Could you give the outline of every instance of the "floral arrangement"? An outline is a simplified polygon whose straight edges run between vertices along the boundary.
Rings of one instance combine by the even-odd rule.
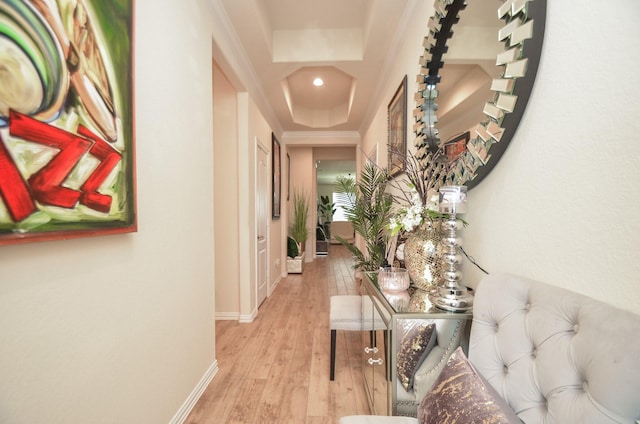
[[[389,227],[392,236],[396,235],[401,231],[410,232],[421,225],[425,217],[431,219],[442,217],[442,215],[439,211],[439,194],[436,192],[427,196],[427,202],[423,203],[421,196],[413,185],[409,184],[409,191],[411,194],[411,199],[408,206],[398,208],[390,220]]]
[[[411,232],[417,228],[427,219],[431,220],[445,217],[445,215],[439,212],[439,196],[438,189],[442,182],[440,177],[447,166],[447,160],[442,149],[439,149],[429,155],[427,164],[423,166],[420,161],[411,153],[405,155],[396,152],[392,154],[402,157],[405,169],[405,176],[389,184],[396,190],[393,197],[396,205],[394,213],[390,220],[388,227],[391,233],[392,237],[401,232]]]

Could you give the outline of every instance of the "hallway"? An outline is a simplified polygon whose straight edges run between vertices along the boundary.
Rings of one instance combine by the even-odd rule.
[[[351,255],[340,245],[330,245],[328,256],[316,258],[314,262],[306,264],[302,275],[291,274],[281,281],[273,293],[261,306],[256,320],[250,324],[240,324],[236,321],[216,321],[216,352],[219,370],[185,422],[189,424],[253,423],[334,424],[343,415],[370,413],[363,388],[360,358],[360,335],[356,332],[338,332],[337,340],[335,381],[329,382],[329,296],[335,294],[359,294],[359,282],[354,280]]]

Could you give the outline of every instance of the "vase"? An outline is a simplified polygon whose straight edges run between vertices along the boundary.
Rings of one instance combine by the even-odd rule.
[[[404,250],[404,255],[405,267],[408,271],[411,280],[417,288],[430,292],[436,289],[441,279],[442,265],[440,259],[442,251],[441,238],[442,240],[440,220],[426,220],[414,232],[410,233],[406,240]]]
[[[387,301],[394,309],[397,312],[412,311],[408,308],[410,301],[410,295],[406,290],[402,291],[392,291],[382,290],[382,292]]]
[[[420,289],[417,289],[411,294],[408,306],[408,310],[412,312],[428,312],[433,310],[433,305],[430,298],[432,294],[431,292]]]
[[[395,267],[383,267],[379,270],[378,279],[379,286],[383,291],[394,292],[400,292],[405,291],[409,288],[410,282],[410,278],[406,269]]]

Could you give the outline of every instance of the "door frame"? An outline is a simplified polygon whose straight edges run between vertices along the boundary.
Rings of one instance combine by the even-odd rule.
[[[269,297],[271,293],[271,272],[269,264],[270,252],[270,215],[268,202],[270,191],[270,186],[268,178],[271,167],[271,157],[273,153],[270,149],[263,144],[260,139],[256,135],[254,146],[255,151],[254,176],[254,186],[257,192],[260,187],[258,183],[259,176],[258,167],[259,156],[258,151],[260,150],[264,153],[266,158],[267,180],[265,187],[265,199],[267,204],[264,205],[265,209],[266,228],[265,233],[266,258],[265,265],[266,291],[265,299]],[[256,249],[254,253],[254,259],[256,274],[255,294],[256,302],[256,313],[261,303],[259,296],[259,274],[260,276],[259,261],[258,242],[256,236]],[[256,212],[254,215],[254,224],[255,234],[259,235],[259,215],[256,207]]]

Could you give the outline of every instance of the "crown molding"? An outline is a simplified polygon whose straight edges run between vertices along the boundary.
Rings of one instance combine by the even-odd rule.
[[[213,50],[214,59],[221,67],[234,86],[239,91],[246,91],[261,111],[275,133],[282,132],[282,127],[262,88],[255,82],[259,80],[258,75],[251,62],[234,28],[223,4],[222,0],[211,0],[214,19],[214,28],[212,32],[214,45]]]
[[[365,113],[360,126],[360,132],[364,134],[367,130],[374,118],[379,106],[387,102],[383,100],[387,94],[388,76],[390,71],[397,61],[398,52],[402,51],[402,46],[405,42],[406,32],[410,22],[415,13],[416,9],[423,0],[409,0],[401,17],[399,24],[391,42],[380,72],[381,77],[379,78],[370,104]]]
[[[357,131],[287,131],[282,134],[281,139],[286,145],[311,145],[321,140],[323,145],[350,146],[354,146],[359,144],[361,140],[361,134]],[[326,143],[326,141],[331,141],[331,143]]]

